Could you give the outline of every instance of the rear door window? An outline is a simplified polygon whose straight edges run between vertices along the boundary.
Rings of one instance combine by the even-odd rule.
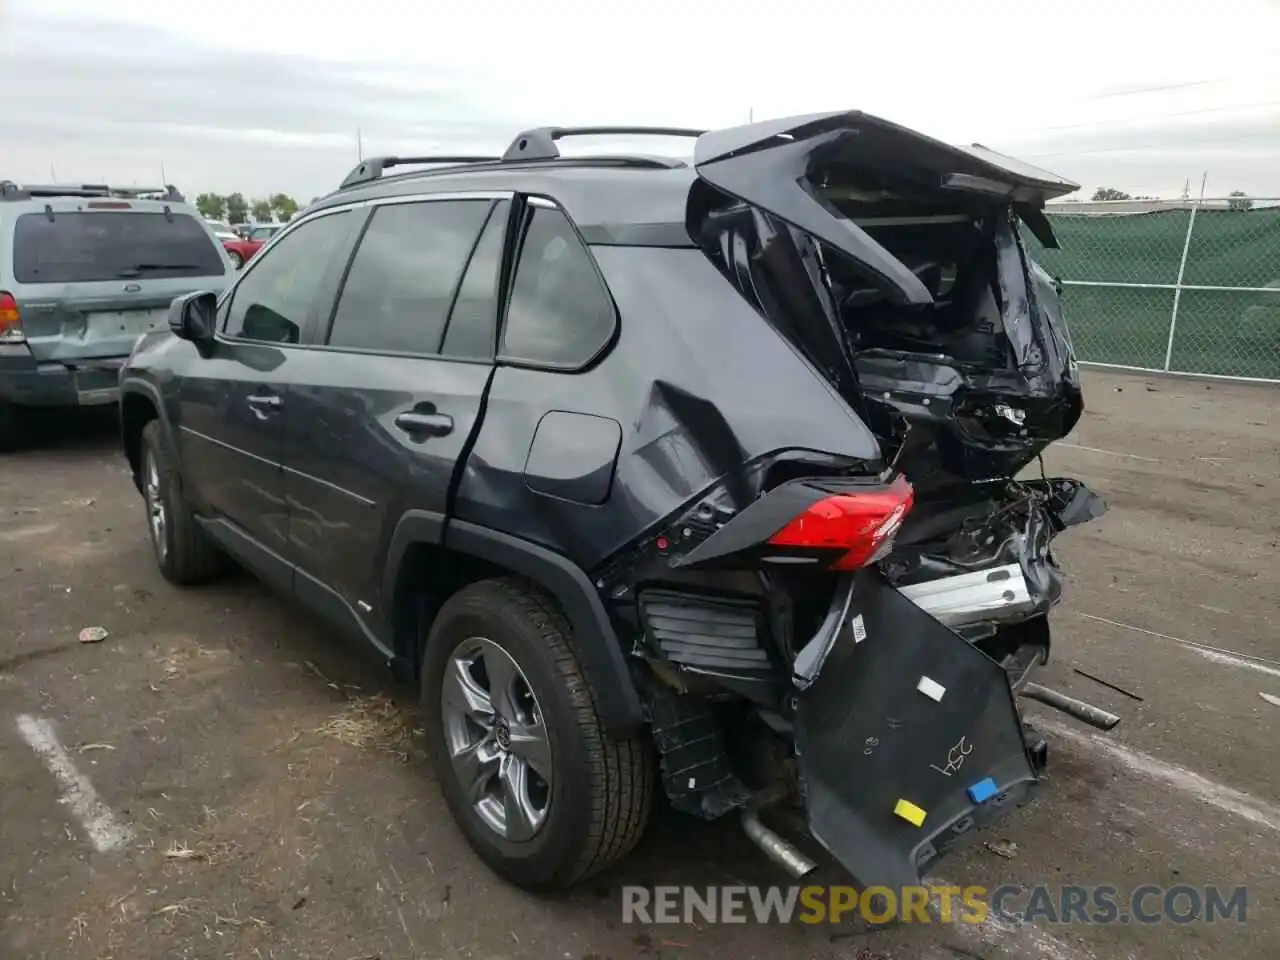
[[[219,276],[226,272],[224,261],[204,225],[190,215],[174,213],[167,217],[161,212],[114,211],[76,212],[26,213],[16,219],[13,246],[13,268],[16,282],[26,284],[96,282],[111,280]]]
[[[330,346],[390,353],[438,354],[449,314],[463,271],[491,207],[491,200],[460,201],[428,201],[386,205],[376,209],[357,250],[339,299],[328,342]]]
[[[540,206],[530,206],[514,277],[500,352],[504,359],[557,368],[577,368],[591,361],[614,335],[616,310],[590,255],[566,215],[557,208]]]

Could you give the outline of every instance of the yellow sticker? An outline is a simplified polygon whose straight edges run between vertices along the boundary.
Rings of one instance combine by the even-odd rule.
[[[926,811],[905,799],[899,799],[896,804],[893,813],[917,827],[922,825],[926,817]]]

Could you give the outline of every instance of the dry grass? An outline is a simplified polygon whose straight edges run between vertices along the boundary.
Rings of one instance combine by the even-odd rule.
[[[196,898],[185,898],[181,900],[163,905],[150,912],[148,919],[149,925],[154,924],[153,931],[170,934],[180,929],[185,921],[193,916],[193,908],[200,905],[204,902]]]
[[[160,682],[166,682],[198,675],[223,672],[230,667],[231,651],[227,649],[209,648],[201,646],[193,641],[187,641],[179,645],[173,645],[163,655],[153,658],[162,671]]]
[[[412,717],[389,697],[381,694],[351,698],[340,712],[323,723],[315,732],[357,748],[374,748],[388,751],[407,759],[414,734]]]
[[[86,934],[89,927],[89,919],[85,914],[81,913],[73,917],[68,925],[68,941],[73,942]]]
[[[166,860],[185,862],[198,862],[215,865],[233,858],[237,853],[236,843],[229,841],[216,841],[200,839],[193,846],[181,841],[174,841],[161,853]]]
[[[188,901],[181,901],[160,907],[154,911],[153,916],[158,917],[185,916],[190,913],[190,909]]]

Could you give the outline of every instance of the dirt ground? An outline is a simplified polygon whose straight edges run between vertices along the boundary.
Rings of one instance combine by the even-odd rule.
[[[244,576],[185,593],[162,582],[149,552],[140,500],[130,484],[109,417],[75,418],[49,431],[36,449],[0,459],[0,957],[8,958],[315,958],[319,960],[451,958],[821,958],[825,960],[1094,960],[1275,957],[1280,923],[1280,390],[1096,372],[1087,374],[1088,412],[1076,432],[1047,455],[1049,471],[1083,477],[1110,501],[1111,513],[1061,539],[1059,554],[1070,575],[1045,682],[1119,713],[1125,720],[1108,735],[1036,706],[1050,741],[1050,777],[1037,800],[939,867],[951,884],[1114,884],[1123,894],[1143,884],[1248,887],[1247,922],[1130,924],[909,924],[890,928],[679,924],[645,927],[622,923],[622,884],[785,883],[728,821],[707,827],[660,810],[639,850],[621,867],[563,898],[536,899],[501,883],[474,858],[451,823],[424,761],[410,691],[395,685],[377,664]],[[90,625],[109,631],[100,643],[80,643],[77,634]],[[1078,669],[1126,689],[1131,697],[1088,679]]]

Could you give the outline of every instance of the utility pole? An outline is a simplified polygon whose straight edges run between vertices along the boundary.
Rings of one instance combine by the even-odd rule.
[[[161,187],[168,187],[168,179],[164,161],[162,159],[160,163],[161,175]]]
[[[363,156],[362,137],[360,128],[357,128],[356,134],[357,154],[358,163],[363,161]]]

